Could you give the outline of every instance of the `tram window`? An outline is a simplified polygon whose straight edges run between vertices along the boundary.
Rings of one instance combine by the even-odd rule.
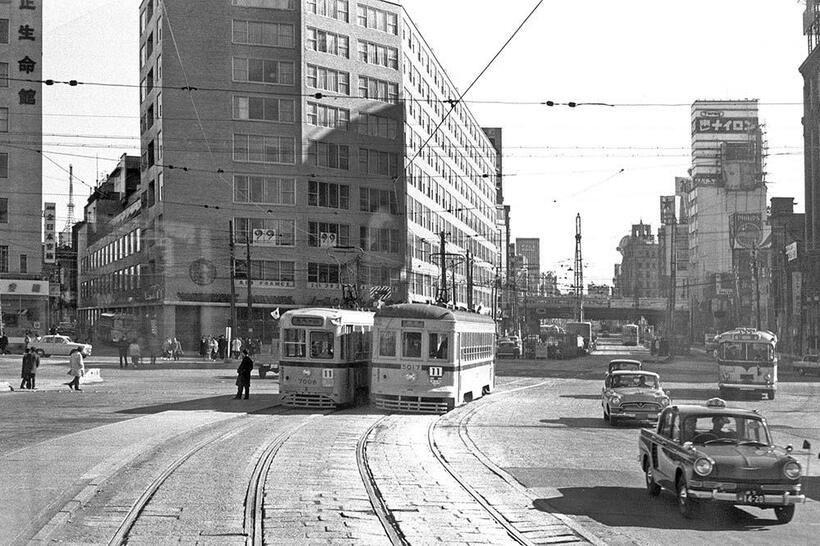
[[[402,356],[409,358],[421,358],[422,354],[421,352],[422,338],[421,332],[403,332],[402,337]]]
[[[449,357],[449,337],[447,334],[435,333],[429,333],[429,359],[436,359],[447,360]]]
[[[285,329],[284,332],[284,341],[283,341],[285,356],[288,357],[305,357],[306,353],[306,333],[304,329]]]
[[[310,336],[311,358],[324,359],[332,359],[334,355],[333,347],[334,341],[333,332],[311,331]]]
[[[391,357],[396,355],[396,336],[395,332],[383,332],[380,334],[379,345],[379,355]]]

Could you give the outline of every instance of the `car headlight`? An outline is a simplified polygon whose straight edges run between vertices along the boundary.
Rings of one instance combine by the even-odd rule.
[[[800,477],[802,473],[801,465],[795,461],[788,461],[784,466],[783,470],[784,474],[787,478],[792,480],[796,479]]]
[[[609,403],[612,405],[616,406],[620,405],[621,401],[621,400],[620,396],[616,395],[612,395],[609,399]]]
[[[699,457],[695,462],[693,467],[695,472],[696,473],[701,476],[707,476],[712,472],[713,468],[713,463],[708,459],[703,457]]]
[[[770,382],[772,378],[772,375],[768,373],[765,376],[765,380],[768,382]]]

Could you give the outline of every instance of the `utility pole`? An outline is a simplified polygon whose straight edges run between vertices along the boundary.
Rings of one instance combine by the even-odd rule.
[[[251,256],[250,231],[246,240],[246,258],[247,280],[247,329],[248,339],[250,340],[253,333],[252,310],[252,287],[251,264]]]
[[[235,331],[237,327],[236,295],[235,280],[235,245],[234,238],[233,221],[229,219],[229,226],[230,276],[230,321],[229,323],[230,333],[228,341],[230,344],[232,337],[233,339],[236,335]]]
[[[669,349],[669,359],[671,360],[675,354],[675,329],[674,325],[675,319],[676,291],[676,271],[677,267],[676,246],[676,231],[677,222],[676,215],[673,215],[671,224],[670,245],[670,281],[668,327]]]
[[[455,309],[457,303],[456,280],[456,263],[454,259],[452,270],[452,301],[453,309]]]
[[[575,236],[576,242],[574,272],[574,281],[576,293],[576,319],[579,323],[584,321],[583,298],[583,271],[582,248],[581,243],[582,239],[581,226],[581,220],[580,213],[576,214],[576,232]]]
[[[439,292],[437,298],[437,304],[447,303],[449,299],[447,294],[446,259],[446,233],[443,231],[440,232],[440,264],[441,272]]]
[[[467,306],[469,311],[473,311],[473,264],[472,260],[471,251],[467,248],[466,255],[466,266],[467,288]]]
[[[761,330],[760,296],[758,259],[758,250],[756,242],[752,249],[752,271],[755,290],[755,311],[756,329]]]

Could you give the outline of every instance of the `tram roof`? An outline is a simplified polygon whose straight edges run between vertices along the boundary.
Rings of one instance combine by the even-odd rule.
[[[737,341],[742,341],[768,343],[777,343],[777,335],[771,332],[764,330],[757,330],[753,328],[739,328],[722,333],[716,336],[716,342]]]
[[[434,305],[414,303],[404,303],[386,306],[376,311],[375,318],[400,318],[430,320],[436,320],[469,322],[490,323],[494,322],[492,318],[488,316],[470,312],[454,310]]]
[[[373,315],[372,311],[365,311],[334,308],[297,308],[286,311],[286,314],[293,316],[303,316],[307,315],[314,316],[318,316],[334,318],[344,316],[358,316]]]

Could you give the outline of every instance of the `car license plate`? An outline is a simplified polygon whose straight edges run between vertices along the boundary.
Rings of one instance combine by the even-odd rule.
[[[747,491],[738,495],[740,501],[749,504],[754,505],[763,504],[765,501],[764,495],[762,493],[754,491]]]
[[[649,414],[647,413],[637,413],[636,412],[635,417],[637,420],[647,420],[649,416]]]

